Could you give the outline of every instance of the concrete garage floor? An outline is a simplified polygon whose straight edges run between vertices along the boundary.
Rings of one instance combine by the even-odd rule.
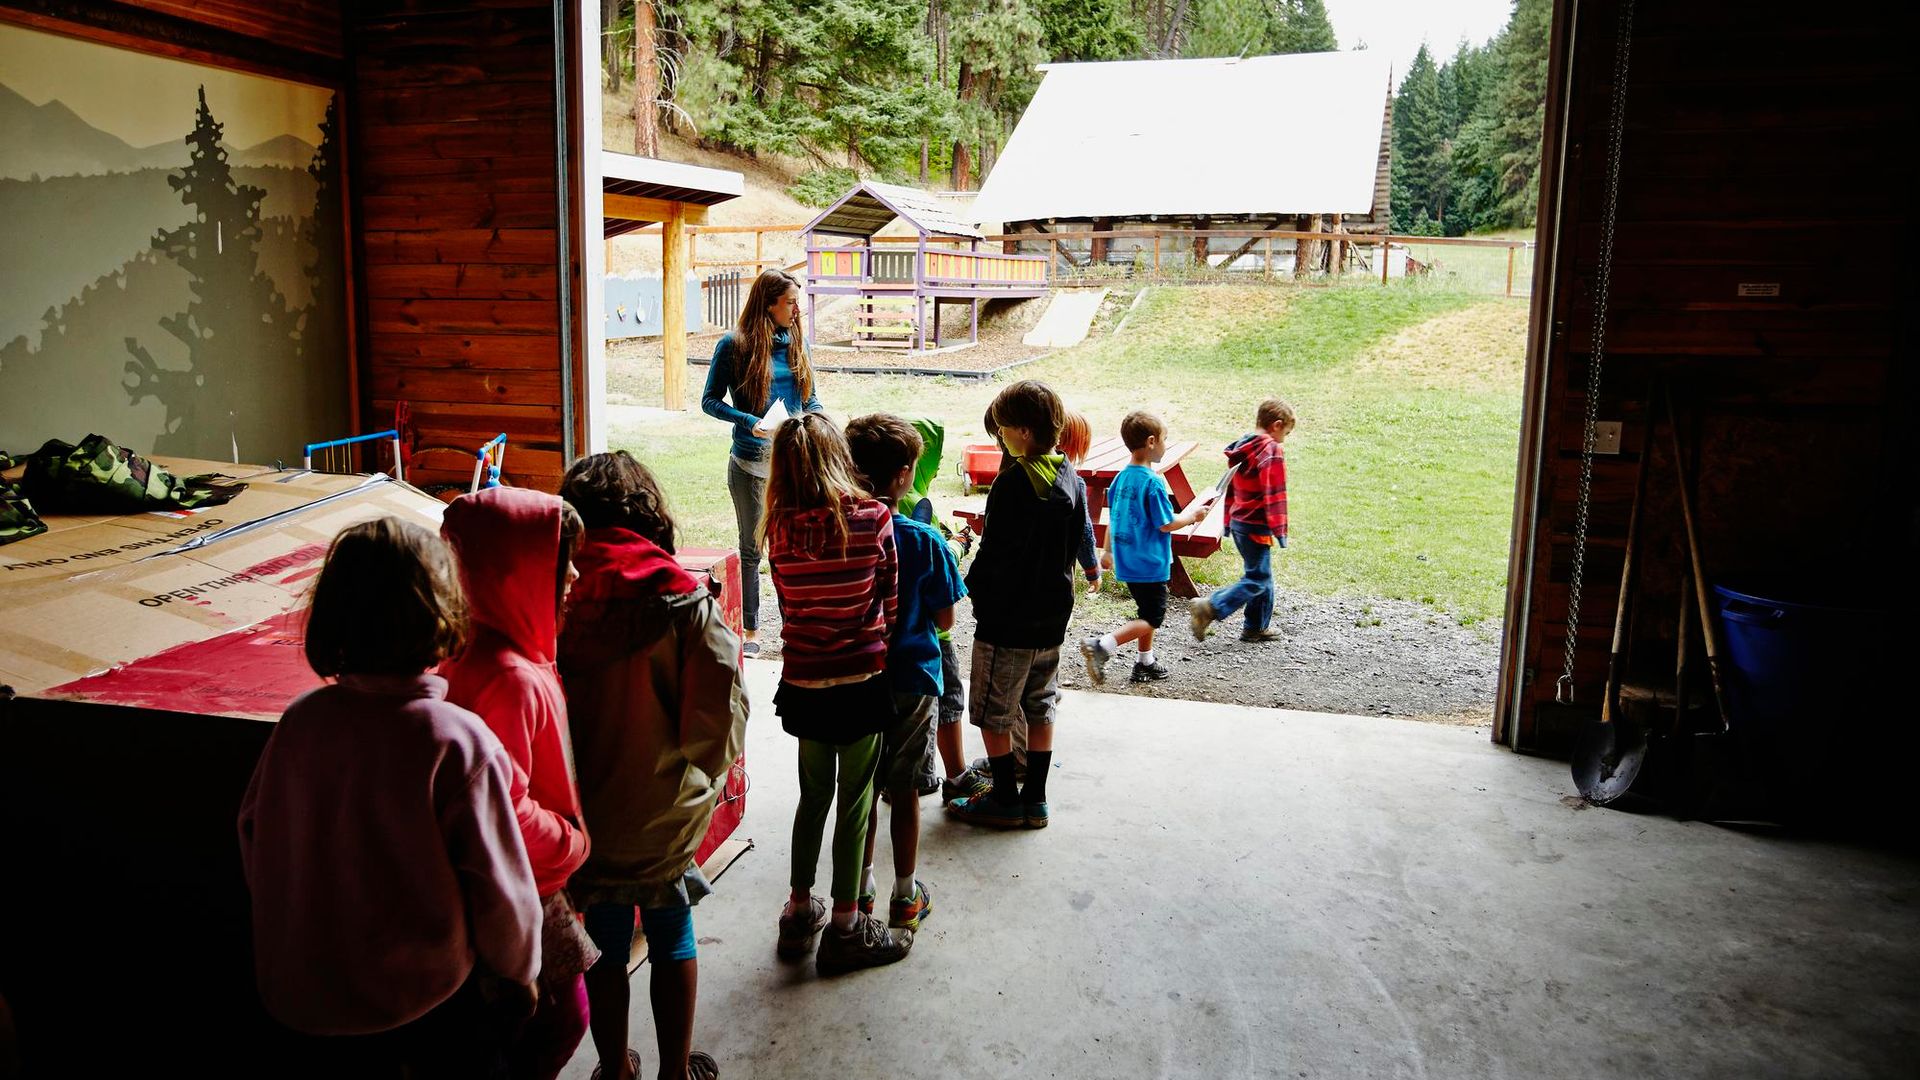
[[[908,960],[895,966],[827,980],[773,956],[774,922],[787,887],[795,747],[769,709],[778,666],[750,664],[755,715],[748,741],[753,784],[741,834],[757,841],[696,912],[703,982],[696,1046],[715,1054],[726,1078],[1065,1077],[1910,1077],[1920,1056],[1920,862],[1883,852],[1578,806],[1564,763],[1518,756],[1489,745],[1483,729],[1069,692],[1063,704],[1049,830],[998,835],[950,823],[928,799],[921,871],[936,905]],[[644,968],[635,978],[633,1045],[656,1067]],[[586,1078],[596,1058],[586,1043],[565,1076]]]

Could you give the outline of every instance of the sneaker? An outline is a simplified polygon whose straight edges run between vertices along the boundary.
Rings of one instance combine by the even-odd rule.
[[[1192,633],[1196,641],[1205,641],[1210,632],[1211,625],[1215,620],[1216,616],[1212,608],[1210,600],[1206,598],[1197,598],[1189,606]]]
[[[1134,683],[1139,683],[1169,679],[1171,673],[1157,660],[1150,664],[1135,663],[1129,680]]]
[[[857,914],[854,926],[846,930],[830,927],[822,935],[816,959],[817,969],[823,976],[893,963],[905,958],[911,948],[914,934],[911,930],[891,931],[876,918],[866,914]]]
[[[1080,644],[1080,651],[1085,663],[1088,675],[1093,685],[1100,686],[1105,683],[1104,666],[1114,653],[1104,648],[1099,637],[1088,637]]]
[[[828,921],[828,910],[825,901],[817,896],[811,896],[808,908],[803,911],[792,911],[783,913],[778,922],[778,937],[776,951],[780,958],[790,960],[801,958],[813,945],[817,936]]]
[[[991,792],[981,796],[957,799],[947,805],[947,811],[950,816],[962,821],[991,828],[1006,829],[1022,828],[1027,824],[1025,811],[1020,803],[1001,799],[995,794]]]
[[[991,782],[989,778],[974,769],[964,769],[956,778],[941,780],[941,795],[943,804],[950,803],[958,798],[980,796],[991,790]]]
[[[1046,801],[1024,803],[1024,827],[1030,829],[1038,829],[1047,827],[1050,813],[1049,805]]]
[[[1281,635],[1279,631],[1270,626],[1259,629],[1245,629],[1240,636],[1240,640],[1244,642],[1267,642],[1279,639]]]
[[[930,914],[932,909],[930,895],[923,883],[916,879],[912,896],[905,899],[895,898],[890,901],[889,927],[911,931],[917,931],[925,917]]]

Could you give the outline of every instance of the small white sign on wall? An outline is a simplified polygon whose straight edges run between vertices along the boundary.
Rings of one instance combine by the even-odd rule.
[[[1737,285],[1737,295],[1742,298],[1764,298],[1779,297],[1781,288],[1778,282],[1757,283],[1743,282]]]

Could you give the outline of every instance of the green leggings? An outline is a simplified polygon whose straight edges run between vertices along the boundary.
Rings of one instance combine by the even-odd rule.
[[[797,891],[813,888],[826,822],[838,791],[832,854],[831,896],[836,903],[851,904],[857,900],[861,885],[866,835],[873,800],[873,784],[880,758],[881,736],[876,734],[843,746],[800,738],[798,758],[800,797],[794,820],[791,887]]]

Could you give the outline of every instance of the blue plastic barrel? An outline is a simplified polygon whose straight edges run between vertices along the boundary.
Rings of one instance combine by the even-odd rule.
[[[1770,744],[1796,729],[1804,731],[1825,726],[1821,721],[1841,710],[1856,708],[1875,697],[1884,681],[1885,612],[1822,591],[1784,587],[1738,589],[1723,584],[1714,587],[1727,661],[1723,666],[1729,698],[1730,728]]]

